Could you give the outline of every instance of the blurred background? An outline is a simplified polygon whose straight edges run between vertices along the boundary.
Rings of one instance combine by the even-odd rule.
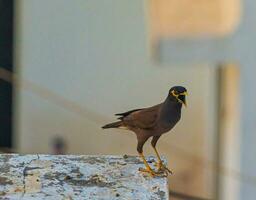
[[[254,24],[256,19],[255,10],[256,4],[255,0],[196,0],[192,1],[182,0],[40,0],[17,1],[13,0],[0,0],[0,146],[2,152],[70,154],[113,154],[122,155],[127,154],[136,155],[136,136],[128,131],[114,130],[101,131],[101,126],[116,119],[113,114],[137,108],[152,106],[164,100],[170,88],[175,85],[185,86],[188,90],[188,108],[182,110],[182,120],[171,132],[162,136],[158,143],[159,152],[167,158],[174,175],[169,177],[171,199],[256,199],[256,146],[255,125],[256,113],[255,73],[256,31]],[[145,155],[154,154],[149,142],[144,148]]]

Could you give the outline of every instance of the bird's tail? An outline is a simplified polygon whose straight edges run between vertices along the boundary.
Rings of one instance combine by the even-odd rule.
[[[104,129],[113,128],[117,128],[121,126],[122,126],[122,121],[118,121],[116,122],[112,122],[114,123],[107,124],[102,127]]]

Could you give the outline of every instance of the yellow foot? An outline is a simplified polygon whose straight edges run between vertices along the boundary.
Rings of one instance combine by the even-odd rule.
[[[174,173],[166,166],[162,163],[162,160],[161,162],[157,162],[155,165],[157,166],[157,172],[163,172],[167,173],[167,176],[169,173],[172,174]]]
[[[154,171],[150,168],[139,168],[140,173],[141,172],[144,172],[150,174],[152,177],[159,176],[160,173]]]

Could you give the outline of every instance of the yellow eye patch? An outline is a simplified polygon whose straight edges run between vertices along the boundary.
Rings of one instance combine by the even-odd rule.
[[[174,97],[178,97],[180,95],[174,90],[171,91],[171,92]]]

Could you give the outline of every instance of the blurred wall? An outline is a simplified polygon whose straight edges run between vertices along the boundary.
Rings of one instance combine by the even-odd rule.
[[[65,0],[60,1],[46,0],[27,0],[18,2],[17,11],[16,63],[19,80],[17,84],[18,88],[16,92],[16,146],[19,151],[25,153],[46,153],[50,152],[49,144],[55,135],[63,136],[68,142],[69,153],[90,154],[136,154],[136,139],[134,135],[126,131],[110,130],[103,131],[100,127],[105,123],[115,120],[112,114],[136,108],[154,105],[164,100],[170,87],[174,85],[184,85],[189,90],[188,109],[184,109],[182,120],[171,133],[164,135],[158,144],[160,152],[168,158],[170,167],[175,171],[175,175],[171,180],[174,189],[204,196],[212,196],[213,180],[213,172],[209,165],[213,160],[214,140],[214,121],[215,111],[213,94],[215,82],[214,69],[205,64],[190,66],[163,66],[151,61],[149,54],[148,43],[147,22],[145,18],[145,2],[134,0],[121,1],[117,0],[108,1],[82,0],[73,1]],[[145,148],[145,154],[153,154],[149,144]],[[64,103],[55,99],[67,99]],[[66,109],[66,106],[76,109]]]
[[[207,37],[212,36],[216,37],[225,36],[230,34],[234,32],[238,25],[240,21],[241,11],[240,0],[196,0],[192,1],[182,0],[150,0],[150,13],[151,21],[150,19],[151,28],[153,39],[159,38],[159,36],[168,38],[172,37],[177,39],[178,38],[188,38]]]

